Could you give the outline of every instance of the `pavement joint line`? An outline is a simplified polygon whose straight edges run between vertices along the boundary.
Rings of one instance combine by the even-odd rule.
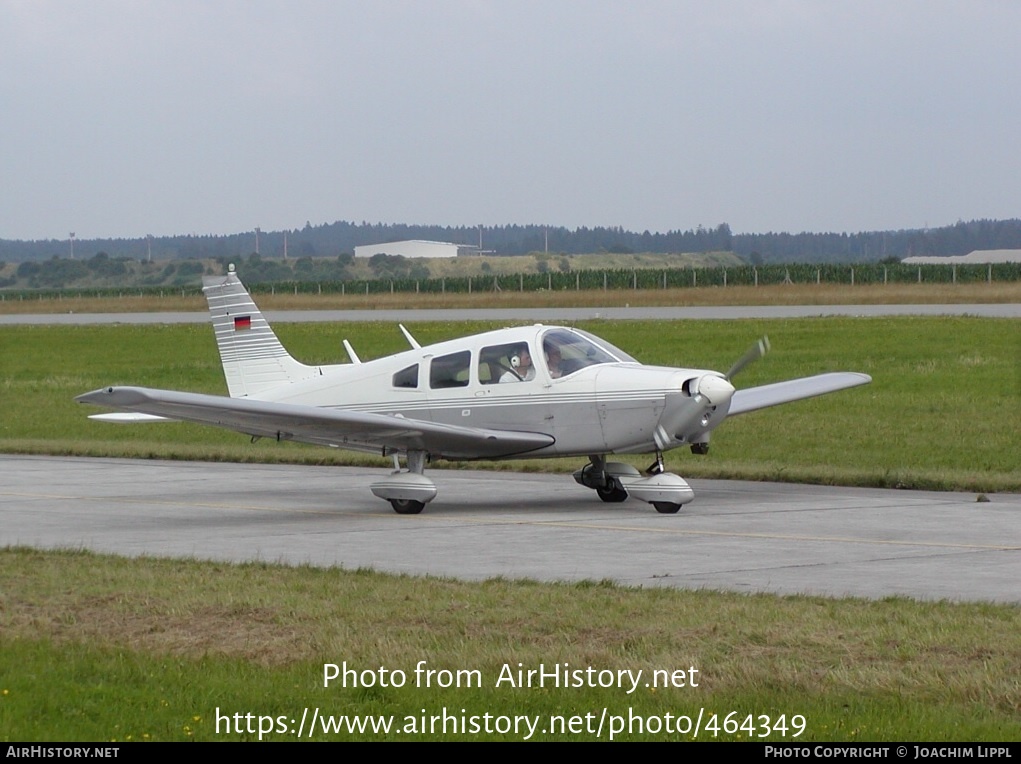
[[[1021,545],[985,545],[954,542],[916,541],[830,536],[815,536],[792,534],[774,534],[675,528],[644,527],[584,522],[545,520],[518,520],[475,518],[452,518],[448,516],[416,516],[398,518],[405,521],[454,522],[470,525],[527,525],[576,529],[619,531],[687,536],[834,543],[850,543],[889,546],[954,549],[977,551],[1021,551]],[[230,510],[302,514],[369,519],[380,519],[386,515],[366,515],[359,512],[347,512],[334,510],[290,509],[275,507],[189,502],[170,500],[144,499],[149,504]],[[0,496],[70,500],[97,501],[126,504],[139,500],[134,498],[80,496],[0,492]]]
[[[0,491],[0,496],[40,499],[49,499],[73,501],[83,501],[125,504],[140,502],[162,506],[175,506],[246,511],[277,512],[291,514],[308,514],[333,516],[367,517],[360,513],[335,510],[311,509],[290,509],[277,507],[199,502],[188,502],[180,500],[125,497],[95,496],[31,493],[4,492]]]
[[[595,525],[588,523],[573,523],[565,521],[536,521],[535,524],[542,525],[654,533],[719,537],[771,539],[775,540],[844,543],[856,543],[878,545],[928,547],[973,550],[1000,551],[1021,551],[1021,546],[986,545],[931,541],[909,541],[847,537],[811,536],[787,534],[773,534],[674,528],[647,528],[613,525]]]

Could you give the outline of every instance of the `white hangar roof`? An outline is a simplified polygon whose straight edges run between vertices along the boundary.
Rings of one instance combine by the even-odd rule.
[[[478,248],[476,247],[445,242],[440,242],[421,240],[400,241],[358,246],[354,248],[355,257],[371,257],[377,254],[400,255],[409,258],[430,258],[453,257],[461,255],[478,254]]]
[[[908,264],[991,264],[1021,262],[1021,250],[1000,249],[998,250],[976,250],[966,255],[960,256],[921,256],[904,258],[902,262]]]

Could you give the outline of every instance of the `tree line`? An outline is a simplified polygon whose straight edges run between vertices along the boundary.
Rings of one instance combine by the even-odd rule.
[[[894,261],[910,256],[963,255],[977,249],[1021,249],[1021,219],[995,220],[982,219],[935,228],[851,233],[772,232],[756,234],[733,234],[728,223],[685,230],[633,232],[620,227],[567,228],[540,224],[463,227],[337,221],[285,231],[246,232],[219,236],[174,236],[109,239],[20,241],[0,239],[0,262],[47,261],[55,256],[69,259],[73,242],[76,258],[87,259],[102,251],[112,259],[199,260],[240,258],[256,252],[266,257],[317,258],[352,254],[356,246],[409,239],[444,241],[480,247],[490,255],[516,255],[541,252],[564,254],[607,253],[675,253],[734,252],[750,263],[805,263]]]

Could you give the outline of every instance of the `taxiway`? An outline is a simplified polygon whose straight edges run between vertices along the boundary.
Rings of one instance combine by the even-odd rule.
[[[367,489],[386,469],[233,464],[32,456],[0,456],[0,544],[51,548],[81,548],[130,556],[147,555],[333,566],[476,580],[499,576],[550,581],[611,580],[624,585],[877,598],[899,596],[930,600],[1021,602],[1021,495],[994,494],[989,502],[976,502],[976,494],[846,488],[731,481],[691,480],[697,499],[676,515],[664,516],[636,500],[609,506],[566,476],[456,470],[432,470],[441,495],[419,516],[399,516]]]

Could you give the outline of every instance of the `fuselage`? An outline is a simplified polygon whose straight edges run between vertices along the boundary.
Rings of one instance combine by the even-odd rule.
[[[615,346],[584,332],[566,327],[537,325],[504,329],[419,348],[363,363],[312,367],[310,377],[261,392],[254,399],[376,413],[462,426],[550,434],[556,442],[529,456],[588,455],[594,453],[652,452],[708,439],[706,434],[724,419],[730,398],[708,409],[691,385],[709,376],[728,384],[716,371],[643,366]],[[680,433],[671,423],[686,422]],[[701,413],[693,411],[702,402]],[[687,416],[688,409],[699,415]]]

